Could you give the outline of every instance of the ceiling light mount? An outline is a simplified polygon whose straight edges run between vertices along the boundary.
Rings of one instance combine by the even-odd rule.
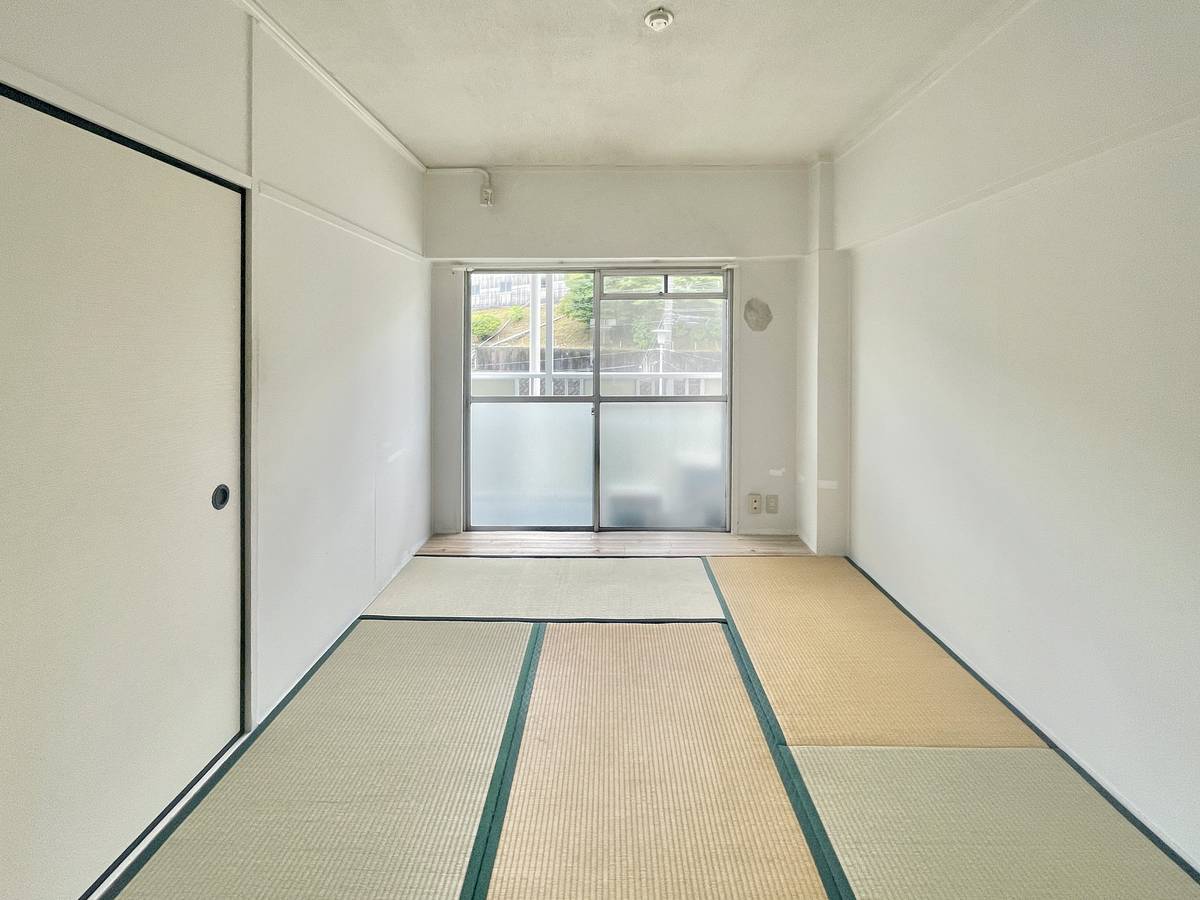
[[[648,12],[644,18],[645,24],[652,30],[656,32],[661,32],[670,26],[674,19],[673,13],[663,7],[659,7]]]

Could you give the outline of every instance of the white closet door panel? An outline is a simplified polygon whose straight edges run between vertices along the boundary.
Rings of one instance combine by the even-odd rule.
[[[0,101],[0,555],[0,895],[31,899],[76,897],[240,729],[240,199],[237,193],[7,99]],[[231,487],[231,502],[218,512],[209,499],[219,482]]]

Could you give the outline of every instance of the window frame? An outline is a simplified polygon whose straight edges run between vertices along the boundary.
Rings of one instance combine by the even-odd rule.
[[[731,266],[656,266],[634,267],[528,266],[524,267],[468,267],[464,269],[462,335],[463,339],[462,472],[462,510],[464,531],[542,530],[547,531],[701,531],[729,533],[731,526],[733,398],[733,348],[732,329],[733,273]],[[718,403],[724,406],[725,451],[724,482],[724,522],[720,528],[659,528],[602,526],[600,432],[604,403]],[[471,406],[480,403],[591,403],[593,418],[593,520],[591,526],[473,526],[470,517],[470,420]],[[591,394],[553,395],[553,379],[562,375],[554,371],[553,314],[546,318],[545,372],[520,375],[540,382],[543,392],[522,396],[475,396],[473,389],[472,348],[472,278],[477,275],[552,275],[558,273],[592,275],[593,287]],[[721,393],[717,394],[692,394],[670,395],[608,395],[601,393],[601,322],[604,300],[723,300]],[[656,292],[603,292],[604,277],[662,275],[663,290]],[[721,275],[723,291],[668,291],[671,275]],[[547,310],[553,309],[547,297]]]

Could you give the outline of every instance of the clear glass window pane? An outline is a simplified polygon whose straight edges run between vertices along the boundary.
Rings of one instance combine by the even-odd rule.
[[[626,274],[622,275],[603,275],[603,290],[604,294],[615,293],[661,293],[665,290],[664,276],[660,274]]]
[[[514,526],[536,527],[557,526],[591,526],[593,513],[593,423],[590,401],[586,403],[481,403],[470,406],[470,524],[477,527]]]
[[[471,273],[470,278],[470,363],[472,396],[587,396],[591,394],[593,273],[504,273]],[[547,367],[547,361],[553,362],[553,371]]]
[[[602,301],[600,324],[600,388],[603,396],[720,396],[724,394],[726,301],[722,299],[630,299],[608,298]]]
[[[601,450],[601,526],[606,527],[644,528],[723,529],[727,527],[726,479],[727,475],[726,405],[722,403],[614,403],[601,404],[600,438]]]
[[[668,276],[668,293],[723,293],[725,288],[723,274],[679,274]]]
[[[553,372],[551,390],[554,396],[577,396],[586,397],[592,394],[594,291],[594,278],[591,272],[577,273],[552,273],[550,287],[553,312],[552,343]]]
[[[542,394],[545,354],[545,277],[527,273],[471,273],[470,278],[470,352],[471,388],[473,396],[528,396]],[[539,327],[534,331],[535,319]]]

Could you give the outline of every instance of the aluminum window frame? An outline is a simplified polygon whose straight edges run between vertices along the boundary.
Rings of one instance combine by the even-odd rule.
[[[732,327],[733,269],[721,266],[654,266],[636,267],[530,266],[522,267],[468,267],[464,269],[463,294],[462,514],[464,531],[554,531],[577,532],[628,531],[661,531],[730,533],[732,525],[733,341]],[[605,403],[718,403],[724,406],[725,451],[723,524],[719,527],[688,528],[602,525],[600,428]],[[591,404],[593,423],[593,513],[591,526],[474,525],[471,521],[471,406],[482,403],[562,403]],[[554,378],[552,325],[547,328],[546,371],[523,376],[541,380],[543,387],[549,386],[551,393],[525,396],[473,396],[471,279],[476,275],[550,275],[557,274],[592,274],[593,287],[591,395],[555,396],[552,391]],[[601,393],[600,321],[604,300],[723,300],[721,394],[626,396]],[[605,276],[641,276],[662,275],[664,290],[657,292],[603,292]],[[670,275],[721,275],[724,284],[721,292],[668,291]],[[552,279],[546,279],[549,292]],[[547,309],[552,309],[548,294]]]

